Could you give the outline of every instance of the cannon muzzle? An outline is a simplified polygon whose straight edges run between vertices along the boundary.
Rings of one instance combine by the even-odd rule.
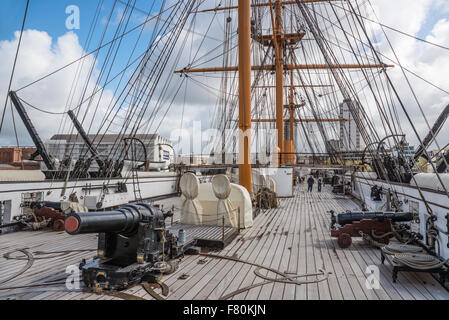
[[[140,221],[147,221],[151,219],[164,219],[164,215],[160,210],[145,203],[140,203],[133,205],[128,205],[117,210],[112,211],[100,212],[74,213],[69,215],[65,221],[65,228],[66,232],[72,235],[78,234],[99,233],[117,233],[126,235],[130,235],[136,232]]]

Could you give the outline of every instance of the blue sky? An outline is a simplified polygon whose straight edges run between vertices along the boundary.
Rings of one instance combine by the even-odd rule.
[[[30,3],[29,15],[27,19],[26,28],[46,31],[53,37],[57,37],[66,33],[65,23],[67,16],[65,12],[66,7],[70,5],[76,5],[80,8],[81,14],[81,29],[75,31],[82,43],[87,35],[89,26],[95,12],[98,2],[90,0],[31,0]],[[2,0],[0,14],[0,40],[10,40],[13,36],[14,31],[20,30],[22,19],[26,4],[26,0]],[[420,31],[419,35],[424,36],[428,34],[437,20],[448,17],[448,13],[435,8],[428,17],[425,24]],[[102,10],[102,16],[106,18],[114,1],[112,0],[104,0],[104,4]],[[149,9],[151,1],[137,0],[137,7],[145,10]],[[119,3],[118,6],[124,8],[123,4]]]
[[[127,0],[120,1],[108,0],[103,0],[99,18],[90,47],[84,47],[99,3],[99,1],[93,0],[31,0],[28,13],[25,29],[27,30],[32,29],[47,32],[54,43],[62,36],[71,31],[77,35],[80,43],[86,52],[90,51],[97,48],[107,21],[112,9],[114,9],[109,27],[104,42],[109,41],[114,38],[114,34],[122,13],[126,6],[124,4]],[[25,0],[2,0],[0,14],[0,41],[11,41],[14,37],[14,32],[20,30],[27,1]],[[116,66],[125,66],[129,56],[126,52],[131,52],[140,29],[139,29],[126,36],[125,43],[129,46],[122,46],[120,53],[117,57],[117,61]],[[69,16],[66,12],[66,8],[72,5],[76,5],[80,11],[80,29],[69,30],[66,26],[66,21]],[[135,7],[146,12],[153,8],[152,12],[154,13],[159,11],[160,0],[153,1],[143,0],[137,0]],[[148,45],[151,34],[151,26],[144,34],[138,44],[134,58],[142,53]],[[135,10],[128,26],[127,30],[143,22],[147,16],[138,10]],[[98,61],[101,65],[103,55],[108,51],[108,46],[100,51]],[[119,71],[118,67],[113,70]]]
[[[97,1],[87,0],[30,0],[29,14],[27,18],[26,28],[46,31],[53,37],[57,37],[63,35],[68,31],[65,26],[65,22],[67,18],[65,11],[67,6],[75,4],[80,8],[81,18],[81,26],[80,30],[74,30],[80,38],[81,42],[86,38],[90,22],[94,15],[97,5]],[[2,0],[0,15],[0,40],[9,40],[13,38],[13,32],[21,29],[22,20],[26,5],[26,0]],[[105,16],[110,5],[102,9]],[[106,0],[107,4],[113,3]]]
[[[79,52],[70,61],[64,60],[64,56],[72,54],[79,44],[85,52],[90,52],[98,47],[104,30],[107,30],[102,44],[108,43],[117,36],[116,31],[120,26],[120,19],[125,16],[125,23],[129,16],[123,14],[128,0],[69,0],[31,0],[28,13],[25,29],[28,35],[31,30],[35,30],[34,39],[24,38],[19,56],[13,84],[11,89],[15,90],[54,71],[79,57]],[[114,60],[112,70],[105,69],[101,77],[100,85],[113,94],[121,77],[117,77],[129,61],[134,62],[128,70],[120,84],[119,94],[140,59],[136,59],[146,51],[152,39],[155,20],[147,24],[144,32],[138,37],[141,31],[140,25],[145,21],[148,15],[137,9],[133,11],[126,30],[138,28],[125,36],[123,43],[118,40],[111,55],[106,55],[112,46],[106,46],[99,51],[99,56],[91,55],[89,59],[96,58],[97,65],[92,78],[94,86],[95,73],[98,76],[107,56],[109,67]],[[3,54],[10,62],[4,63],[2,70],[4,81],[0,81],[2,92],[6,92],[7,84],[12,67],[13,56],[16,47],[8,45],[17,38],[14,32],[20,31],[26,6],[27,0],[1,0],[0,5],[0,44],[3,44]],[[80,13],[80,28],[72,30],[67,29],[66,22],[70,15],[66,13],[67,6],[78,6]],[[149,1],[145,0],[136,0],[135,7],[145,12],[159,13],[162,0]],[[72,85],[73,75],[69,78],[59,82],[60,87],[56,88],[51,100],[57,100],[64,90]],[[86,41],[99,4],[102,4],[101,9],[90,45],[86,46]],[[13,144],[11,137],[11,130],[6,129],[1,132],[0,141],[4,144]],[[36,62],[24,61],[24,52],[28,50],[32,52],[34,47],[36,51]],[[59,72],[38,84],[47,87],[64,72]],[[20,140],[29,141],[29,137],[19,122]],[[53,48],[48,48],[44,44],[36,43],[40,39],[51,39]],[[41,65],[49,64],[42,74],[35,74],[33,69],[40,70]],[[45,138],[56,130],[52,127],[51,132],[43,132],[42,128],[38,128]],[[33,73],[25,82],[17,83],[20,78]],[[8,108],[5,120],[7,126],[11,120]],[[104,86],[106,79],[114,79],[109,85]],[[43,105],[47,105],[48,101],[39,101]],[[39,58],[43,49],[46,55]],[[81,93],[82,86],[78,85],[78,92]],[[2,108],[4,99],[0,93]],[[111,19],[107,28],[108,18],[111,14]],[[76,35],[78,39],[73,39],[71,33]],[[89,66],[85,64],[84,68],[87,72]],[[118,55],[114,53],[119,45]],[[124,33],[122,28],[118,34]],[[61,44],[59,39],[65,39]],[[48,38],[41,34],[46,33]]]
[[[424,38],[431,33],[432,30],[435,24],[438,21],[442,19],[449,19],[449,13],[444,10],[441,10],[441,7],[432,7],[429,12],[424,23],[421,28],[417,35],[419,37]]]
[[[68,16],[65,12],[67,7],[71,5],[75,5],[79,7],[81,15],[81,26],[80,30],[75,30],[81,41],[85,40],[88,33],[90,24],[94,16],[98,4],[98,0],[30,0],[29,14],[27,18],[26,29],[35,29],[48,32],[53,37],[57,37],[65,34],[68,30],[66,29],[65,22]],[[27,0],[2,0],[0,14],[0,40],[10,40],[13,36],[14,31],[20,30]],[[146,0],[136,0],[136,8],[148,11],[155,1],[155,9],[158,9],[157,4],[161,3],[161,0],[150,1]],[[110,10],[114,4],[114,0],[104,0],[101,12],[101,17],[106,18],[109,14]],[[119,8],[124,8],[127,1],[118,1],[116,7]]]

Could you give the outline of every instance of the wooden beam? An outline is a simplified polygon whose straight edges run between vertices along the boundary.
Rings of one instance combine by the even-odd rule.
[[[297,88],[318,88],[331,87],[335,87],[332,85],[294,85],[292,86],[288,85],[284,85],[284,88],[292,88],[290,87]],[[276,88],[276,86],[272,85],[268,85],[264,86],[256,86],[253,88],[257,89],[272,88]]]
[[[233,6],[229,7],[219,7],[197,11],[195,12],[198,13],[211,12],[224,11],[229,10],[238,9],[238,6]],[[317,3],[321,2],[338,1],[344,1],[342,0],[303,0],[304,3]],[[252,4],[251,6],[252,8],[259,7],[267,7],[275,3],[266,2],[268,3]],[[292,5],[296,4],[296,1],[284,1],[280,4],[285,5]]]
[[[301,40],[305,35],[304,31],[303,33],[290,33],[276,36],[279,38],[282,38],[286,40]],[[263,35],[260,37],[262,41],[272,41],[273,37],[273,35]]]
[[[284,108],[300,108],[305,106],[306,104],[304,103],[300,104],[296,104],[290,103],[292,104],[284,105]]]
[[[312,70],[335,69],[367,69],[372,68],[376,69],[385,68],[393,68],[395,65],[377,64],[367,64],[363,65],[353,64],[333,65],[329,66],[325,64],[300,64],[298,65],[286,65],[285,68],[287,70]],[[187,68],[180,70],[173,72],[177,74],[190,73],[199,73],[222,72],[238,72],[238,66],[232,67],[214,67],[210,68],[188,69]],[[252,66],[252,71],[275,71],[276,67],[273,65],[268,65],[264,66]]]
[[[318,120],[310,118],[305,118],[307,119],[295,119],[294,121],[297,123],[303,123],[322,122],[348,122],[353,120],[351,119],[340,119],[336,118],[322,119],[318,119]],[[276,122],[276,120],[274,119],[252,119],[252,122],[267,123]],[[290,120],[286,119],[285,122],[287,122]]]
[[[306,34],[305,32],[300,32],[302,33],[295,33],[283,34],[281,33],[276,36],[275,35],[267,35],[257,36],[253,34],[252,37],[255,40],[265,46],[272,46],[275,38],[276,37],[276,41],[281,45],[293,45],[302,40]],[[289,41],[288,43],[286,42]]]

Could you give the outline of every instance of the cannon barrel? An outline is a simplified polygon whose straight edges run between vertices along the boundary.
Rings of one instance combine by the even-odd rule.
[[[165,215],[157,208],[144,203],[140,203],[133,205],[128,205],[114,211],[98,212],[76,213],[70,214],[65,221],[65,228],[66,232],[72,235],[78,234],[97,233],[117,233],[129,235],[137,231],[137,229],[139,222],[158,216],[165,220]]]
[[[349,212],[347,213],[343,213],[336,215],[338,216],[332,215],[332,225],[338,224],[341,226],[365,219],[390,219],[394,222],[405,222],[413,220],[413,215],[409,212]]]
[[[40,208],[47,207],[52,208],[59,211],[62,211],[61,204],[61,202],[55,202],[43,201],[39,201],[37,202],[32,202],[30,206],[32,208],[37,208],[42,209]]]

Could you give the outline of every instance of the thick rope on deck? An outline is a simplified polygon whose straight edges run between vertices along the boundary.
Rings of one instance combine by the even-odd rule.
[[[381,248],[385,245],[373,239],[373,237],[360,231],[359,233],[364,241],[373,247],[381,249]]]
[[[5,279],[0,281],[0,285],[4,284],[18,277],[23,274],[30,269],[33,265],[35,260],[39,260],[56,258],[67,255],[71,253],[87,252],[96,251],[96,249],[91,249],[71,250],[61,251],[47,252],[37,251],[32,253],[26,248],[23,249],[18,249],[4,254],[3,257],[7,260],[22,260],[27,261],[26,265],[19,271]],[[12,287],[0,287],[0,291],[19,289],[27,288],[31,288],[56,285],[63,284],[62,282],[46,282],[48,283],[43,283]],[[24,254],[24,256],[14,256],[12,255],[17,252],[20,252]]]
[[[422,247],[413,245],[405,244],[388,244],[390,245],[383,246],[382,250],[383,252],[388,254],[393,255],[400,253],[420,253],[423,251]]]
[[[277,208],[279,204],[278,205],[277,195],[276,193],[267,188],[261,188],[257,193],[255,197],[256,201],[255,202],[258,208],[267,209]]]
[[[444,266],[448,261],[449,263],[449,258],[443,261],[433,256],[428,254],[418,253],[398,253],[394,255],[393,261],[397,263],[401,263],[409,267],[420,270],[425,270],[438,269]]]
[[[21,275],[31,268],[34,263],[34,256],[26,249],[21,249],[5,254],[4,253],[4,258],[7,259],[11,259],[10,256],[13,252],[22,252],[26,257],[27,262],[26,264],[21,270],[14,274],[1,281],[0,280],[0,285],[1,285]],[[0,288],[0,290],[5,290],[3,289]]]
[[[385,253],[393,256],[393,262],[397,263],[402,264],[411,268],[419,270],[425,270],[438,269],[442,267],[449,262],[449,259],[442,261],[439,258],[429,254],[424,253],[422,248],[418,246],[411,245],[405,244],[391,244],[386,246],[382,247],[382,251]]]
[[[245,264],[251,265],[257,267],[257,268],[254,272],[256,276],[268,281],[266,281],[259,283],[246,287],[240,289],[221,297],[219,300],[226,300],[239,294],[254,288],[268,284],[275,283],[282,283],[299,285],[304,284],[318,283],[327,280],[331,272],[327,272],[323,269],[319,269],[319,273],[312,274],[296,275],[292,276],[280,271],[273,268],[264,266],[256,263],[251,262],[237,258],[227,256],[223,256],[211,254],[199,254],[202,256],[211,258],[216,259],[228,260]],[[261,268],[267,270],[281,276],[280,278],[272,278],[261,274],[260,272]],[[323,278],[315,280],[298,281],[294,279],[306,277],[313,277],[315,276],[323,276]]]

